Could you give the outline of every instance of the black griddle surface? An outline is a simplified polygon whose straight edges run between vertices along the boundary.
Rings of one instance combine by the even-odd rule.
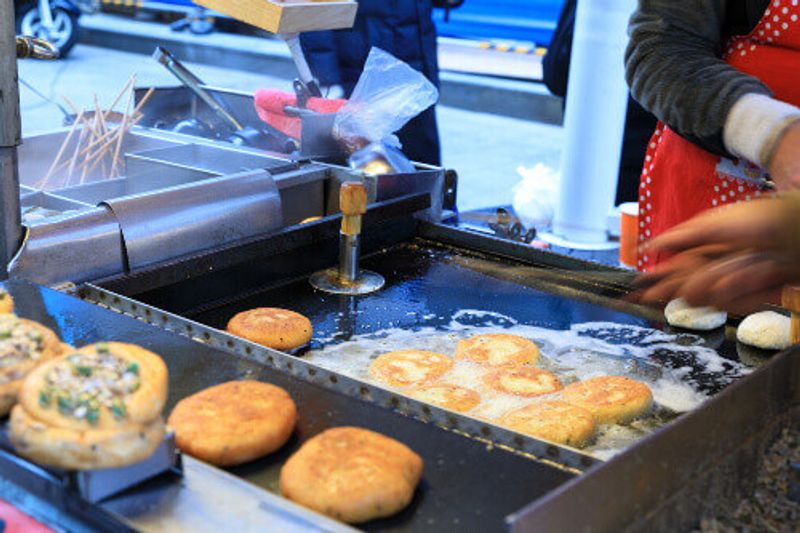
[[[676,334],[688,344],[696,343],[698,338],[725,358],[738,362],[736,343],[727,338],[724,329],[702,334],[677,330],[626,312],[605,307],[591,294],[559,289],[542,283],[549,271],[512,261],[420,240],[398,245],[365,258],[361,267],[383,274],[387,286],[375,293],[358,297],[333,295],[314,290],[306,277],[285,282],[267,290],[249,294],[250,287],[241,287],[242,297],[232,296],[228,302],[179,314],[223,331],[229,319],[238,312],[257,307],[285,307],[308,316],[315,329],[310,349],[345,341],[352,336],[371,333],[389,328],[416,329],[423,327],[444,327],[449,325],[455,313],[461,310],[490,311],[514,319],[517,323],[557,330],[569,329],[573,324],[592,322],[609,322],[663,330]],[[718,373],[709,373],[705,367],[694,362],[694,351],[652,349],[649,359],[656,364],[674,368],[691,368],[687,375],[703,392],[716,393],[728,384],[727,372],[737,372],[732,366]],[[628,337],[618,339],[603,337],[603,340],[645,347],[644,340]],[[472,325],[505,325],[502,318],[486,316]]]
[[[65,342],[77,347],[101,341],[117,341],[137,344],[161,355],[169,368],[170,386],[166,414],[182,398],[210,386],[233,379],[255,379],[275,384],[286,389],[297,403],[299,418],[297,430],[288,444],[279,452],[261,460],[232,469],[233,473],[272,492],[277,492],[279,468],[304,440],[330,427],[352,425],[368,428],[399,440],[420,454],[426,463],[423,480],[411,505],[397,516],[361,525],[364,529],[390,531],[412,529],[416,531],[441,531],[464,527],[478,531],[504,530],[504,518],[572,478],[573,474],[403,416],[385,409],[294,378],[241,357],[223,352],[159,329],[140,321],[95,306],[66,295],[22,281],[11,281],[5,285],[16,301],[16,314],[40,322],[56,331]],[[114,511],[116,499],[102,504],[107,510]]]

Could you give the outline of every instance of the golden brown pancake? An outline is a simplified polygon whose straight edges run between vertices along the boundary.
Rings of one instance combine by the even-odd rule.
[[[293,311],[277,308],[257,308],[236,314],[227,324],[227,331],[233,334],[262,345],[278,350],[290,350],[306,344],[312,339],[312,324],[308,318]]]
[[[648,386],[643,383],[622,376],[602,376],[574,383],[566,387],[563,392],[564,401],[587,410],[593,414],[599,423],[623,423],[631,420],[647,412],[652,404],[653,396]]]
[[[547,371],[532,367],[505,367],[491,372],[484,377],[485,383],[494,390],[502,393],[526,397],[534,397],[554,393],[564,387],[555,375]]]
[[[578,447],[584,446],[594,434],[596,427],[596,423],[591,413],[581,408],[559,401],[540,401],[509,412],[498,419],[498,423],[515,431],[555,443]]]
[[[458,412],[465,412],[470,410],[477,406],[481,400],[480,395],[471,389],[454,385],[444,384],[433,384],[414,387],[406,392],[408,395],[418,400]]]
[[[383,435],[365,429],[353,427],[340,427],[327,430],[307,441],[283,466],[280,476],[280,489],[283,496],[311,509],[348,523],[359,523],[377,518],[391,516],[406,507],[411,501],[423,469],[423,460],[404,444]]]
[[[284,389],[270,384],[254,381],[233,381],[211,387],[181,400],[169,416],[168,423],[175,430],[177,445],[182,451],[202,460],[218,466],[229,466],[244,463],[271,453],[284,445],[291,435],[296,424],[297,410],[294,402]]]
[[[20,404],[13,408],[11,415],[9,436],[12,443],[19,454],[42,465],[72,470],[86,470],[121,467],[144,460],[152,454],[162,441],[165,429],[163,420],[160,416],[145,424],[132,424],[124,428],[108,430],[79,430],[50,426],[30,415]]]
[[[438,378],[452,368],[454,362],[448,357],[438,353],[420,350],[402,350],[384,354],[375,359],[369,367],[369,372],[372,377],[393,386],[400,387],[429,382]]]
[[[540,353],[536,345],[528,339],[519,336],[507,334],[481,334],[459,341],[456,350],[456,359],[464,360],[491,366],[518,366],[528,364],[533,364],[540,358]]]
[[[0,314],[0,416],[6,416],[17,402],[19,390],[25,377],[35,368],[41,364],[64,353],[70,349],[67,345],[62,344],[54,332],[38,323],[10,314]]]
[[[168,376],[166,366],[159,356],[138,346],[114,342],[91,345],[43,363],[27,376],[20,394],[20,403],[32,417],[50,426],[75,430],[108,430],[150,423],[159,417],[166,401]]]

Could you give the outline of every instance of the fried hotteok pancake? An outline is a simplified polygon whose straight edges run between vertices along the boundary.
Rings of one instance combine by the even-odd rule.
[[[20,402],[12,412],[9,437],[20,454],[42,464],[68,469],[93,469],[125,466],[145,459],[157,448],[163,437],[165,427],[161,414],[167,395],[167,368],[159,356],[135,345],[110,342],[91,345],[43,363],[26,377],[20,392]]]
[[[400,387],[429,382],[439,377],[451,369],[454,363],[449,357],[438,353],[420,350],[402,350],[384,354],[375,359],[369,367],[369,374],[377,379],[393,386]]]
[[[28,376],[20,395],[20,402],[30,415],[48,425],[78,430],[98,429],[113,429],[130,425],[148,423],[159,417],[166,401],[168,376],[166,366],[159,356],[136,345],[113,342],[90,345],[41,365]]]
[[[456,348],[456,359],[464,360],[491,366],[517,366],[534,363],[540,358],[540,353],[536,345],[528,339],[514,335],[506,334],[481,334],[459,341]]]
[[[77,430],[51,426],[43,423],[29,414],[21,405],[17,405],[11,412],[9,438],[19,454],[43,465],[73,470],[87,470],[122,467],[141,461],[149,457],[161,443],[165,430],[164,420],[159,416],[146,424],[131,424],[125,427],[108,430]]]
[[[206,389],[180,401],[170,415],[167,423],[175,430],[178,447],[183,451],[204,461],[221,466],[235,465],[250,461],[274,451],[284,445],[294,430],[297,414],[295,403],[286,391],[274,385],[255,381],[232,381]]]
[[[447,384],[432,384],[415,387],[407,391],[408,395],[421,401],[459,412],[465,412],[470,410],[477,406],[481,400],[480,395],[476,392],[468,388]]]
[[[54,332],[38,323],[10,314],[0,314],[0,416],[6,416],[17,401],[23,379],[36,367],[46,361],[63,354],[70,348],[66,345],[62,344]]]
[[[566,387],[563,392],[564,401],[590,411],[595,417],[599,423],[623,423],[631,420],[647,412],[652,404],[653,396],[648,386],[643,383],[622,376],[602,376],[574,383]]]
[[[312,337],[312,324],[308,318],[293,311],[277,308],[257,308],[236,314],[227,324],[227,331],[232,334],[262,345],[278,350],[290,350],[308,343]]]
[[[348,523],[358,523],[395,514],[410,503],[423,470],[423,461],[417,454],[400,442],[375,432],[355,427],[340,427],[327,430],[307,441],[283,466],[280,476],[280,488],[283,496],[311,509]]]
[[[591,413],[581,408],[559,401],[540,401],[509,412],[498,419],[498,423],[516,431],[538,438],[561,444],[579,447],[584,445],[594,434],[596,427],[596,423]]]
[[[484,380],[487,385],[496,391],[517,396],[532,397],[550,394],[563,388],[562,384],[555,375],[547,371],[532,367],[505,367],[491,372],[485,376]]]

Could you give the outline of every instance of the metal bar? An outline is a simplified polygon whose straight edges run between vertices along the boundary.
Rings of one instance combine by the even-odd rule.
[[[339,275],[340,279],[345,281],[350,284],[354,283],[358,276],[358,266],[360,250],[360,236],[340,233],[340,252]]]
[[[17,147],[21,141],[21,131],[16,50],[15,19],[14,1],[10,0],[0,0],[0,70],[3,74],[0,78],[0,225],[0,279],[5,279],[8,275],[8,264],[15,253],[22,238],[22,231],[20,209]]]

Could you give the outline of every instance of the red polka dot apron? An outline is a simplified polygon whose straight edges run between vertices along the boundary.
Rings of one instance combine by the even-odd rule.
[[[718,206],[750,200],[768,193],[768,176],[764,170],[747,161],[722,158],[706,151],[680,136],[659,122],[647,150],[639,188],[639,242],[643,243],[701,212]],[[723,59],[737,69],[758,78],[770,88],[777,99],[800,106],[800,0],[773,0],[756,26],[749,35],[732,37],[726,41]],[[639,253],[638,270],[648,271],[667,258],[666,254]]]

